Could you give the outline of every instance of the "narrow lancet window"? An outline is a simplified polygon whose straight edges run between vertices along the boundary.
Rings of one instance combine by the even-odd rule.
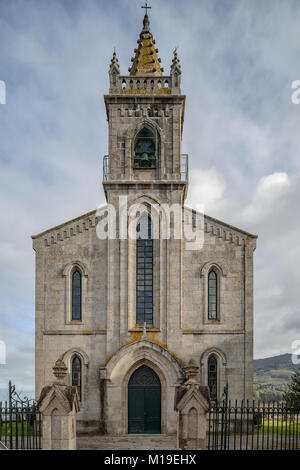
[[[208,319],[211,320],[217,320],[218,316],[218,294],[217,277],[217,273],[213,270],[211,270],[208,275]]]
[[[217,399],[217,361],[215,357],[216,356],[210,356],[208,360],[208,385],[210,393],[210,397],[212,401]]]
[[[148,324],[153,324],[153,250],[152,227],[151,218],[147,215],[141,217],[137,227],[136,254],[136,324],[142,324],[145,322]]]
[[[81,302],[82,296],[82,287],[81,274],[77,269],[73,272],[72,277],[72,320],[79,320],[79,322],[82,318],[81,306],[82,300]]]
[[[79,399],[81,402],[82,400],[82,367],[80,358],[77,356],[75,356],[72,361],[72,386],[78,387],[77,388]]]

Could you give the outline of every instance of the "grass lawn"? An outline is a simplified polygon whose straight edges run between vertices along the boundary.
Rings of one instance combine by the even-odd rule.
[[[24,436],[33,436],[33,431],[32,426],[28,425],[27,421],[23,423],[23,427],[22,428],[22,423],[18,423],[18,426],[16,430],[16,424],[14,421],[12,424],[12,434],[15,438],[18,433],[18,437],[20,437],[24,432]],[[10,434],[10,427],[8,422],[6,427],[5,422],[2,426],[0,438],[3,440],[5,436],[9,436]]]
[[[263,423],[258,427],[256,429],[256,434],[272,434],[277,435],[277,432],[279,437],[287,435],[287,436],[292,435],[300,435],[300,422],[298,419],[298,423],[290,420],[288,422],[279,420],[265,419]]]

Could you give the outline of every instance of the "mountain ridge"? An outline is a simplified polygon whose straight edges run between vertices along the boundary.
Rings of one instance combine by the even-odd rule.
[[[273,369],[283,369],[297,370],[298,366],[293,364],[292,359],[292,354],[286,353],[284,354],[278,355],[260,359],[257,359],[253,360],[254,371],[256,372],[260,370]]]

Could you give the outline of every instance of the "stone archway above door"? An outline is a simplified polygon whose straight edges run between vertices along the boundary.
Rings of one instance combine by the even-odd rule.
[[[176,423],[174,409],[174,405],[175,387],[183,382],[185,378],[185,374],[182,366],[178,359],[168,350],[162,346],[146,339],[142,339],[121,348],[115,355],[111,357],[106,366],[100,368],[100,377],[102,382],[105,383],[105,403],[104,401],[106,428],[108,433],[113,435],[128,434],[128,383],[134,371],[143,365],[150,366],[159,377],[161,384],[161,433],[176,433]]]
[[[105,366],[100,368],[104,373],[105,378],[115,383],[121,380],[125,373],[141,359],[147,359],[156,364],[162,371],[171,383],[180,383],[185,379],[185,374],[182,366],[180,362],[168,349],[157,343],[146,339],[142,339],[122,347],[111,357]]]

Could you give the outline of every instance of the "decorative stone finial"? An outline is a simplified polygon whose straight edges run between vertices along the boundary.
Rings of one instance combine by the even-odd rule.
[[[184,367],[186,373],[187,379],[187,381],[192,381],[196,380],[194,378],[197,376],[199,368],[196,363],[193,359],[190,359],[187,366]]]
[[[120,70],[118,61],[115,49],[114,48],[113,56],[111,60],[110,69],[111,72],[114,68],[118,74],[119,72],[120,74]]]
[[[181,73],[181,67],[177,52],[177,47],[173,52],[173,58],[170,70],[173,91],[174,93],[174,88],[178,90],[180,93]]]
[[[60,359],[58,359],[55,364],[53,368],[53,373],[56,378],[57,378],[59,382],[63,382],[63,380],[67,373],[67,368],[64,362]]]
[[[149,18],[147,14],[145,14],[143,21],[143,28],[142,33],[149,33],[150,31],[150,23]]]
[[[178,57],[177,50],[177,46],[173,52],[173,58],[171,66],[171,73],[174,73],[177,68],[177,72],[181,73],[181,68],[180,61]]]

